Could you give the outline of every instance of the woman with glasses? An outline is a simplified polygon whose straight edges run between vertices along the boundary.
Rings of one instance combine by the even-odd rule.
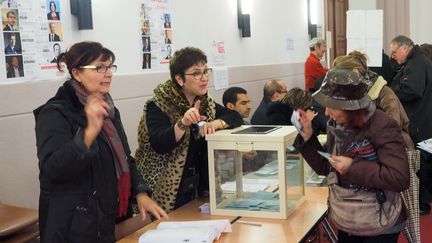
[[[237,112],[229,110],[214,102],[208,94],[209,77],[211,70],[207,65],[207,57],[201,50],[191,47],[187,47],[175,52],[170,61],[170,71],[171,79],[157,86],[154,92],[154,96],[144,104],[143,114],[138,129],[138,148],[135,155],[139,169],[142,173],[147,183],[153,191],[153,197],[163,209],[170,211],[179,207],[194,199],[197,195],[201,195],[208,191],[208,177],[207,146],[204,136],[220,129],[239,127],[242,123],[242,119]]]
[[[46,103],[35,110],[37,154],[39,159],[40,179],[39,223],[41,242],[112,242],[116,241],[114,233],[115,223],[132,216],[131,201],[137,201],[143,220],[145,220],[146,212],[150,212],[157,218],[166,217],[166,213],[149,197],[151,191],[143,181],[142,176],[138,171],[134,160],[130,155],[130,151],[118,112],[109,93],[113,74],[116,70],[114,53],[97,42],[81,42],[74,44],[68,51],[58,55],[57,66],[61,71],[61,62],[66,63],[71,79],[67,80],[58,90],[55,96]]]

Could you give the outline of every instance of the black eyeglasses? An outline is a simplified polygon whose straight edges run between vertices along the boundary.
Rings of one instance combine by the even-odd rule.
[[[106,73],[109,69],[112,73],[116,72],[117,68],[117,65],[106,66],[104,65],[97,66],[93,65],[88,65],[84,66],[81,66],[78,68],[83,69],[93,69],[97,71],[95,72],[102,73]]]
[[[212,73],[212,68],[208,68],[206,69],[202,72],[198,71],[191,73],[184,73],[184,75],[191,75],[197,80],[201,80],[204,75],[207,77]]]

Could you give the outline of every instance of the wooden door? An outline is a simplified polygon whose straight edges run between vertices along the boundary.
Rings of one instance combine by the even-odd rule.
[[[348,9],[348,0],[324,0],[325,14],[325,30],[331,32],[331,48],[329,51],[329,58],[328,63],[331,64],[335,57],[342,55],[346,55],[347,38],[346,37],[346,12]],[[329,42],[329,40],[326,41]]]

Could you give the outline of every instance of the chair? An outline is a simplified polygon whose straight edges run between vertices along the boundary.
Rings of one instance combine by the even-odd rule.
[[[0,242],[9,243],[27,242],[33,240],[37,239],[39,235],[38,222],[38,212],[36,209],[32,209],[14,206],[0,203]]]

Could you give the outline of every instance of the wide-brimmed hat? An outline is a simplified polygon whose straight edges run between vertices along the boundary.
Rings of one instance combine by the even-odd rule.
[[[333,69],[329,70],[323,81],[321,88],[313,94],[313,98],[320,104],[326,107],[344,110],[357,110],[369,107],[371,100],[367,93],[368,89],[365,81],[361,74],[349,70],[341,69]]]

